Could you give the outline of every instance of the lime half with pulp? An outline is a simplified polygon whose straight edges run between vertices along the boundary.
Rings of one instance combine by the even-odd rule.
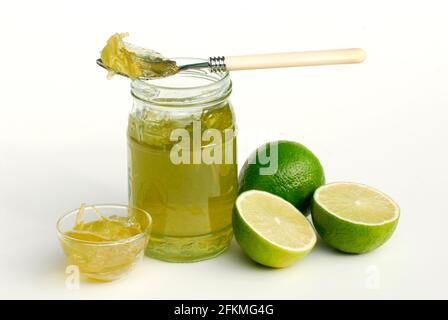
[[[259,263],[266,266],[278,268],[289,266],[301,258],[307,255],[313,248],[316,242],[316,235],[314,230],[309,221],[291,204],[287,201],[277,196],[267,192],[256,190],[252,190],[241,193],[237,200],[234,208],[233,221],[233,225],[235,237],[242,249],[250,258]]]
[[[313,223],[317,231],[324,241],[334,248],[347,253],[362,253],[370,251],[380,246],[391,237],[397,225],[400,213],[399,207],[390,197],[379,191],[363,184],[343,182],[329,184],[321,187],[315,191],[311,208]]]

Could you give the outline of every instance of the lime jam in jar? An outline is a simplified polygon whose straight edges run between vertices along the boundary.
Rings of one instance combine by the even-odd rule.
[[[153,218],[152,235],[146,251],[147,255],[162,260],[176,262],[187,262],[203,260],[216,256],[228,248],[232,238],[231,215],[237,192],[236,138],[234,113],[228,99],[231,92],[231,82],[228,73],[213,73],[204,69],[182,71],[170,77],[154,80],[134,80],[131,86],[134,104],[129,116],[128,133],[128,159],[129,201],[131,205],[150,212]],[[181,64],[203,62],[198,59],[177,59]]]

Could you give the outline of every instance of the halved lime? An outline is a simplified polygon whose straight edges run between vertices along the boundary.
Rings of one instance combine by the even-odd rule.
[[[267,192],[255,190],[251,190],[243,193],[237,198],[233,216],[233,225],[235,237],[244,252],[253,260],[261,264],[271,267],[279,268],[288,266],[305,256],[312,250],[316,242],[316,235],[313,228],[308,220],[291,204],[287,201],[277,196]]]
[[[397,204],[389,197],[383,193],[368,186],[362,184],[345,182],[338,182],[325,185],[317,189],[314,194],[311,208],[313,223],[320,236],[331,246],[341,251],[351,253],[362,253],[370,251],[380,246],[390,238],[396,227],[400,214],[400,210]]]

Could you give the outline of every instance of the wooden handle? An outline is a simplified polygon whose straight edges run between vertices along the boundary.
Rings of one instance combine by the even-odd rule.
[[[365,59],[366,55],[363,49],[356,48],[350,49],[343,49],[316,51],[281,53],[252,55],[234,56],[225,57],[226,69],[230,71],[239,70],[274,68],[309,66],[343,64],[362,63]]]

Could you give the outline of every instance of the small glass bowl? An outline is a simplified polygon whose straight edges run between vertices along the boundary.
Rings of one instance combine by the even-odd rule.
[[[105,217],[115,216],[132,217],[141,225],[142,232],[129,238],[107,242],[99,242],[82,240],[70,237],[64,233],[72,230],[76,223],[76,217],[79,209],[74,210],[66,214],[57,221],[57,231],[59,239],[67,259],[67,265],[76,266],[79,270],[81,275],[89,279],[101,281],[110,281],[115,280],[128,273],[137,262],[143,257],[145,248],[149,240],[152,223],[152,218],[146,211],[136,208],[129,207],[124,205],[95,205],[94,207]],[[92,206],[86,206],[84,212],[83,221],[87,222],[100,219]]]

